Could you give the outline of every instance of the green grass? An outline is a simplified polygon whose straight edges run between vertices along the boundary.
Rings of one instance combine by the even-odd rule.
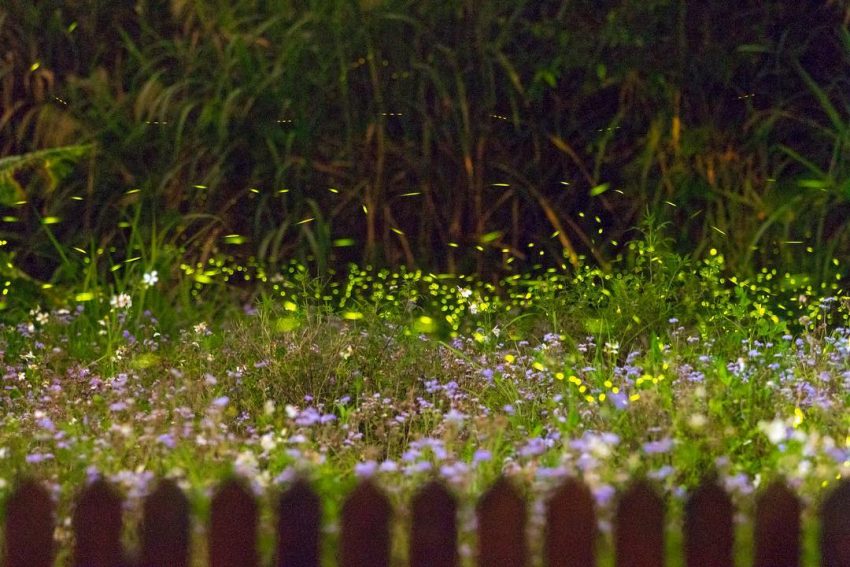
[[[678,256],[651,226],[607,272],[588,266],[567,277],[554,271],[505,279],[496,286],[467,277],[351,267],[344,277],[316,280],[298,263],[276,273],[215,258],[206,265],[168,269],[165,248],[151,245],[143,259],[111,272],[112,280],[83,279],[84,289],[54,289],[44,304],[9,301],[0,335],[3,370],[0,495],[7,494],[18,474],[32,472],[60,491],[58,539],[67,546],[70,502],[92,466],[116,482],[131,503],[128,526],[136,521],[147,474],[176,477],[192,497],[194,513],[205,519],[209,489],[230,472],[247,475],[255,489],[270,495],[297,473],[309,474],[326,500],[326,521],[334,527],[341,497],[354,485],[357,470],[384,465],[375,478],[390,494],[402,521],[411,492],[436,471],[461,497],[465,558],[475,549],[470,522],[474,499],[502,472],[512,477],[532,502],[541,499],[563,474],[579,474],[597,495],[602,522],[610,522],[613,499],[604,495],[638,476],[652,476],[670,503],[672,525],[679,525],[683,494],[713,470],[729,489],[744,516],[751,519],[753,486],[781,476],[793,484],[807,504],[807,521],[837,477],[848,475],[847,361],[850,356],[850,303],[835,283],[816,288],[798,277],[765,271],[749,282],[724,275],[724,257],[713,250],[702,260]],[[749,553],[747,523],[739,526],[741,566]],[[672,564],[682,564],[674,529],[669,530]],[[404,557],[403,521],[395,540],[395,557]],[[813,561],[815,531],[808,532],[807,561]],[[331,529],[325,540],[331,557],[337,534]],[[262,539],[264,554],[270,551],[269,529]],[[531,512],[532,524],[539,525],[540,511]]]

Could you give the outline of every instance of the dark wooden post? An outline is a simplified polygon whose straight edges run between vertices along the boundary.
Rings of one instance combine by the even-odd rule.
[[[190,531],[189,504],[186,497],[174,481],[166,479],[159,482],[157,489],[146,497],[143,508],[143,518],[140,533],[141,548],[140,567],[157,567],[165,565],[176,567],[188,567],[189,563]]]
[[[258,506],[255,498],[239,479],[234,477],[224,481],[212,499],[211,508],[209,543],[209,563],[211,567],[258,567],[257,538]]]
[[[527,561],[526,526],[526,507],[523,499],[507,479],[502,477],[482,496],[477,506],[479,547],[478,566],[483,567],[525,567]]]
[[[850,481],[844,479],[839,485],[825,500],[821,509],[821,549],[822,559],[821,566],[826,567],[850,567]]]
[[[391,513],[391,506],[385,495],[369,480],[360,483],[347,498],[342,509],[342,530],[339,550],[341,567],[389,567],[390,559],[390,543],[389,524]]]
[[[5,559],[3,565],[7,567],[52,567],[54,559],[54,549],[53,534],[55,521],[53,504],[47,491],[39,482],[31,478],[24,478],[8,498],[5,505],[5,524],[3,532],[5,536]]]
[[[410,540],[409,563],[411,567],[456,567],[459,563],[457,548],[456,501],[444,486],[437,482],[430,482],[417,493],[412,503],[412,523]]]
[[[733,547],[734,539],[733,516],[733,506],[729,495],[714,482],[705,482],[692,493],[685,507],[684,538],[686,567],[733,567]]]
[[[777,481],[773,483],[757,496],[754,535],[754,567],[800,567],[801,534],[801,504],[796,495],[782,482]]]
[[[321,520],[321,501],[305,480],[298,480],[279,498],[278,517],[277,567],[318,567],[320,562],[319,535]]]
[[[662,500],[651,486],[642,480],[634,484],[621,496],[618,506],[615,533],[616,563],[617,567],[664,567],[664,505]]]
[[[553,494],[548,503],[545,548],[546,559],[548,567],[596,567],[595,547],[597,528],[593,496],[584,483],[577,479],[569,479]]]
[[[72,524],[76,543],[74,548],[73,567],[112,567],[128,565],[121,542],[122,520],[122,499],[104,478],[100,478],[83,490],[73,513]]]

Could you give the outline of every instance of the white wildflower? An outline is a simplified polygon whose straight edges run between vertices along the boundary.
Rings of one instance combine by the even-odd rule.
[[[276,447],[277,443],[272,433],[267,433],[262,436],[260,440],[260,444],[263,450],[267,452],[271,451]]]
[[[112,297],[110,301],[110,305],[114,308],[121,309],[129,309],[132,305],[132,300],[130,296],[126,293],[122,293]]]
[[[777,418],[770,422],[760,421],[758,425],[759,429],[763,432],[774,445],[778,444],[788,439],[788,425],[782,420]]]
[[[704,427],[707,423],[707,419],[705,415],[698,413],[693,413],[688,419],[688,426],[695,430],[698,430]]]
[[[158,272],[155,270],[144,274],[143,277],[143,283],[145,287],[150,287],[154,285],[158,282]]]
[[[49,319],[49,314],[45,312],[41,311],[40,306],[30,310],[29,315],[35,318],[36,322],[40,325],[46,324]]]
[[[610,353],[608,354],[614,355],[618,354],[620,346],[619,342],[606,342],[604,348],[605,352]]]
[[[118,433],[124,437],[129,437],[133,432],[133,428],[128,424],[113,424],[109,431]]]
[[[237,454],[234,464],[235,468],[251,471],[255,471],[257,467],[258,463],[256,456],[252,452],[245,450]]]
[[[591,435],[588,441],[588,448],[591,454],[598,458],[606,458],[611,455],[612,449],[601,436]]]

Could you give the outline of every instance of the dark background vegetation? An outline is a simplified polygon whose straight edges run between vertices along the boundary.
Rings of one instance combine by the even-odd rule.
[[[624,2],[597,0],[204,0],[7,0],[0,8],[0,156],[14,156],[54,147],[72,148],[6,163],[0,189],[4,259],[37,279],[59,281],[73,277],[72,261],[59,252],[60,246],[124,258],[136,255],[132,247],[154,244],[177,260],[193,263],[224,255],[274,266],[296,257],[322,274],[351,262],[479,274],[490,279],[539,265],[570,271],[578,263],[610,264],[647,213],[664,222],[679,251],[701,256],[714,246],[725,255],[727,268],[745,276],[765,265],[825,276],[834,257],[847,257],[850,192],[850,40],[847,1],[767,1],[738,3],[671,0]]]

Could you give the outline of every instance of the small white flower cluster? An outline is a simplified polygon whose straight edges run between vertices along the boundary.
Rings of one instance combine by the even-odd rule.
[[[35,320],[39,325],[43,326],[48,322],[49,318],[49,313],[41,311],[40,306],[30,310],[29,313],[30,316],[35,318]]]
[[[122,293],[111,297],[110,304],[113,309],[129,309],[132,305],[132,299],[127,293]]]
[[[605,353],[615,356],[619,353],[620,346],[619,342],[606,342],[603,349]]]

